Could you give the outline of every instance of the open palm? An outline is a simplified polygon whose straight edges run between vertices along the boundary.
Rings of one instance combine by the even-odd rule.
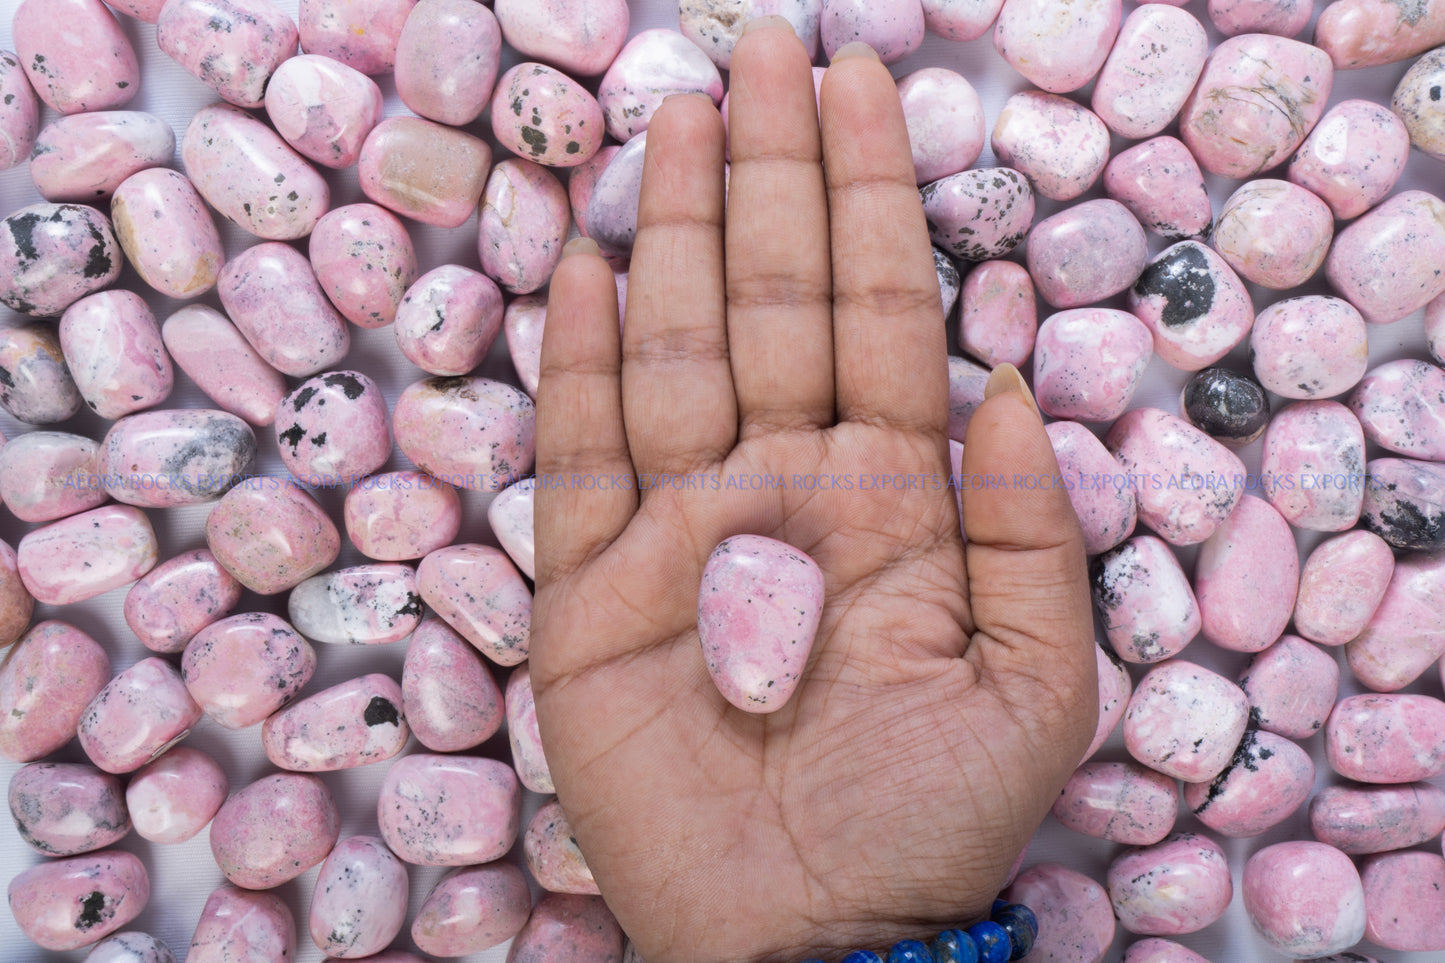
[[[670,98],[651,122],[624,337],[619,337],[612,276],[604,261],[586,253],[565,258],[552,283],[538,408],[537,581],[531,672],[547,756],[561,802],[607,901],[647,962],[797,959],[924,934],[984,916],[990,900],[1094,733],[1094,661],[1081,536],[1064,493],[1046,483],[1058,471],[1036,410],[1001,371],[968,430],[963,476],[991,474],[1007,482],[964,491],[965,549],[948,474],[946,336],[898,95],[885,68],[867,55],[837,59],[821,89],[821,133],[806,54],[789,30],[750,30],[733,54],[728,215],[724,232],[723,125],[704,97]],[[812,656],[793,699],[771,715],[744,714],[719,695],[705,668],[695,623],[701,569],[716,542],[742,532],[776,537],[810,553],[825,573],[827,598]],[[1045,479],[1044,487],[1008,484],[1015,476]]]

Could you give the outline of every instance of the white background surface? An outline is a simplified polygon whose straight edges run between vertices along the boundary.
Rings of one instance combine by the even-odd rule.
[[[182,959],[206,895],[223,882],[203,833],[179,847],[151,845],[132,834],[117,845],[141,856],[152,874],[150,907],[128,929],[143,929],[162,938]],[[1260,838],[1222,842],[1231,859],[1237,893],[1226,915],[1207,929],[1179,940],[1216,963],[1283,959],[1256,938],[1244,913],[1238,890],[1243,862],[1256,849],[1282,840],[1311,838],[1303,810]],[[127,107],[164,116],[180,137],[191,114],[216,96],[156,49],[153,26],[119,16],[142,61],[143,78],[138,97]],[[945,66],[965,74],[979,90],[990,128],[1007,96],[1029,85],[997,56],[987,36],[965,45],[928,37],[920,51],[893,68],[896,77],[923,66]],[[34,621],[61,616],[94,636],[109,650],[115,672],[151,655],[130,633],[120,614],[125,588],[63,611],[38,605]],[[227,771],[233,791],[272,770],[260,748],[259,727],[233,734],[204,719],[187,742],[213,755]],[[353,331],[353,346],[343,365],[370,373],[391,404],[406,385],[424,376],[396,351],[391,330]],[[318,645],[319,668],[303,695],[373,670],[399,676],[406,641],[373,649]],[[1031,847],[1025,865],[1058,860],[1100,879],[1118,847],[1070,833],[1048,819]],[[375,797],[386,763],[350,772],[323,774],[342,810],[342,836],[376,833]],[[477,268],[475,218],[461,228],[446,230],[409,223],[423,272],[446,262]],[[209,505],[150,514],[161,541],[163,559],[204,544],[202,529]],[[1419,312],[1402,323],[1370,330],[1372,364],[1400,357],[1426,358]],[[1386,102],[1408,63],[1337,75],[1331,104],[1351,96]],[[20,933],[7,910],[0,910],[0,962],[82,960],[86,952],[52,953],[37,949]],[[1133,404],[1175,410],[1184,375],[1155,359]],[[323,957],[306,936],[306,918],[315,868],[278,891],[292,906],[298,922],[298,962],[311,963]],[[0,819],[0,876],[5,880],[42,859],[21,842],[9,820]],[[24,165],[0,174],[0,217],[39,200]],[[1399,189],[1414,187],[1445,194],[1445,165],[1415,152]],[[673,0],[633,0],[632,31],[678,24]],[[1197,639],[1183,655],[1233,677],[1246,659]],[[465,516],[460,540],[496,543],[485,526],[485,497],[464,492]],[[412,867],[408,923],[444,869]],[[332,206],[363,201],[354,168],[332,175]],[[258,431],[259,455],[253,471],[283,473],[270,429]],[[178,371],[172,407],[211,407],[207,399]],[[109,424],[86,410],[66,424],[51,427],[101,438]],[[515,378],[501,338],[479,373],[509,380]],[[13,545],[31,528],[0,508],[0,537]],[[0,47],[13,50],[9,21],[19,0],[0,0]],[[1318,736],[1305,742],[1319,772],[1317,788],[1332,782]],[[265,599],[246,593],[239,609],[284,612],[284,597]],[[257,241],[230,225],[222,225],[229,257]],[[1440,674],[1433,669],[1407,690],[1440,697]],[[1216,212],[1237,183],[1207,178]],[[1363,944],[1359,949],[1389,961],[1424,961],[1434,955],[1381,952]],[[388,78],[377,78],[387,95],[387,116],[406,114]],[[342,491],[321,491],[318,497],[339,521]],[[163,320],[181,304],[149,294],[156,316]],[[28,429],[0,410],[0,430],[11,438]],[[504,734],[482,747],[485,754],[509,758]],[[1117,732],[1099,758],[1126,758]],[[1252,287],[1257,309],[1285,296]],[[1121,931],[1107,959],[1117,960],[1133,937]],[[1259,442],[1240,453],[1251,471],[1258,469]],[[73,741],[53,759],[86,761]],[[336,567],[366,561],[346,544]],[[1177,831],[1203,828],[1181,808]],[[1192,0],[1187,8],[1208,26],[1204,0]],[[500,962],[505,946],[467,959]],[[121,284],[145,292],[136,275],[127,267]],[[7,783],[18,765],[0,759],[0,779]],[[23,319],[0,306],[0,324],[17,324]],[[1060,208],[1040,198],[1039,220]],[[1326,293],[1321,281],[1289,293]],[[398,451],[385,469],[411,467]],[[1341,695],[1357,688],[1344,668]],[[1242,348],[1227,361],[1248,370]],[[1302,554],[1320,539],[1300,534]],[[1187,571],[1192,567],[1193,550],[1180,552]],[[297,0],[276,0],[294,15]],[[994,164],[987,147],[977,166]],[[405,931],[394,947],[412,948]],[[220,308],[213,292],[201,302]],[[1089,87],[1074,97],[1087,105]],[[527,815],[541,799],[528,796]],[[509,858],[520,860],[520,841]],[[1103,195],[1097,187],[1083,199]],[[1151,235],[1152,250],[1164,246]],[[1115,153],[1127,145],[1115,138]],[[1439,839],[1424,847],[1438,851]]]

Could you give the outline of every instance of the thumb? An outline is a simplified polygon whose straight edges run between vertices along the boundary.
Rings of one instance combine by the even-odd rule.
[[[983,401],[972,417],[966,433],[961,481],[970,607],[976,630],[966,657],[977,664],[981,678],[1037,738],[1029,740],[1059,756],[1059,764],[1073,770],[1095,730],[1097,690],[1092,618],[1082,535],[1035,402],[1017,369],[1005,363],[992,371]]]

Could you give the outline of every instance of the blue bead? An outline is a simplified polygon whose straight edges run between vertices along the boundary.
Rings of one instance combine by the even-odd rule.
[[[862,949],[852,951],[844,957],[841,963],[884,963],[879,955],[871,951]]]
[[[1005,900],[1001,899],[995,899],[993,902],[990,913],[991,917],[999,912],[1004,908],[1010,904]]]
[[[1012,949],[1008,935],[1002,927],[991,921],[983,921],[970,927],[968,933],[978,945],[980,952],[980,963],[1009,963]]]
[[[894,944],[887,957],[887,963],[932,963],[931,953],[927,945],[917,940],[905,939]]]
[[[942,931],[934,940],[931,948],[935,963],[979,963],[979,952],[976,942],[965,932],[956,928]]]
[[[1036,940],[1038,931],[1038,922],[1035,914],[1027,906],[1020,904],[1008,904],[1001,910],[994,913],[992,920],[1002,926],[1009,936],[1012,947],[1011,960],[1019,960],[1031,951]]]

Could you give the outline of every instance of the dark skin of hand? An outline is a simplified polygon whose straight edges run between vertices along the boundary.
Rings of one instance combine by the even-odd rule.
[[[547,757],[560,800],[606,901],[647,963],[793,961],[922,937],[981,917],[1091,739],[1098,705],[1083,539],[1064,491],[1046,486],[965,489],[962,520],[948,485],[915,491],[603,489],[539,485],[536,500],[537,579],[530,669]],[[725,217],[722,119],[705,96],[671,97],[650,124],[624,335],[620,337],[612,272],[587,241],[573,245],[552,279],[538,399],[537,471],[544,476],[685,474],[948,475],[946,337],[934,268],[895,83],[873,55],[849,47],[828,70],[817,109],[806,51],[785,25],[759,23],[733,52],[730,181]],[[701,567],[718,541],[741,532],[773,536],[809,553],[826,574],[826,601],[813,653],[794,697],[771,715],[746,714],[723,700],[706,671],[695,624]],[[1016,371],[1001,368],[967,430],[963,474],[1054,476],[1059,471],[1036,409]]]

